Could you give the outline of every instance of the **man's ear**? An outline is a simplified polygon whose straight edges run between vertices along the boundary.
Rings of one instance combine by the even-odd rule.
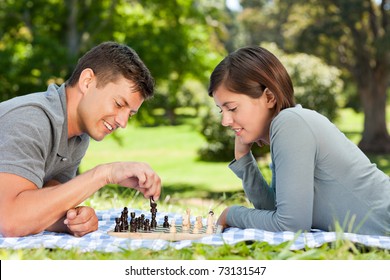
[[[88,89],[95,80],[95,75],[92,69],[90,68],[86,68],[81,72],[78,83],[80,89],[82,93],[88,92],[87,91]]]
[[[266,88],[263,93],[264,94],[266,95],[266,103],[269,109],[274,108],[274,107],[276,104],[276,98],[273,92],[271,91],[267,88]]]

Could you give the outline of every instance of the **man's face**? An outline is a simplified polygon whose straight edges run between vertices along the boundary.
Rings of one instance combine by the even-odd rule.
[[[144,100],[140,92],[134,90],[134,82],[133,82],[122,77],[115,82],[111,82],[100,88],[96,88],[96,80],[91,82],[81,100],[78,107],[78,125],[81,131],[88,134],[92,138],[97,141],[99,141],[119,127],[125,128],[129,119],[138,111]]]

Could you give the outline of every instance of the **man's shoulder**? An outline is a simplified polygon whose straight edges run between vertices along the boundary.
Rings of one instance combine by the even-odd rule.
[[[18,115],[19,117],[26,118],[26,121],[31,121],[36,118],[37,117],[41,117],[43,113],[48,116],[52,121],[59,122],[63,122],[65,116],[64,115],[63,105],[61,99],[61,89],[56,85],[50,85],[46,91],[42,92],[31,93],[26,95],[16,97],[6,101],[0,103],[0,117],[5,119],[7,115]],[[33,119],[29,119],[32,117]]]

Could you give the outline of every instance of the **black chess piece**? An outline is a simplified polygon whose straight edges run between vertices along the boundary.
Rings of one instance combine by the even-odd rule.
[[[120,224],[121,220],[120,217],[116,217],[118,218],[115,218],[115,222],[116,224],[114,230],[114,232],[119,232],[121,231],[121,227]]]
[[[130,223],[130,232],[137,232],[137,230],[136,219],[132,219]]]
[[[150,198],[150,207],[153,209],[157,207],[157,204],[154,200],[152,196]]]
[[[149,219],[145,219],[144,226],[144,231],[150,231],[151,229],[149,221]]]
[[[168,216],[164,216],[163,228],[169,228],[170,224],[169,226],[168,217]]]

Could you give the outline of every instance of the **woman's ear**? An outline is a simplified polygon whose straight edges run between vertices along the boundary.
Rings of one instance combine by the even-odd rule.
[[[263,93],[264,95],[265,93],[266,99],[266,103],[268,107],[269,108],[271,109],[272,107],[273,109],[276,104],[276,98],[273,92],[271,91],[267,88],[266,88]]]
[[[81,72],[78,83],[80,90],[84,93],[88,91],[88,89],[94,81],[95,79],[95,75],[92,69],[88,68],[86,68]]]

